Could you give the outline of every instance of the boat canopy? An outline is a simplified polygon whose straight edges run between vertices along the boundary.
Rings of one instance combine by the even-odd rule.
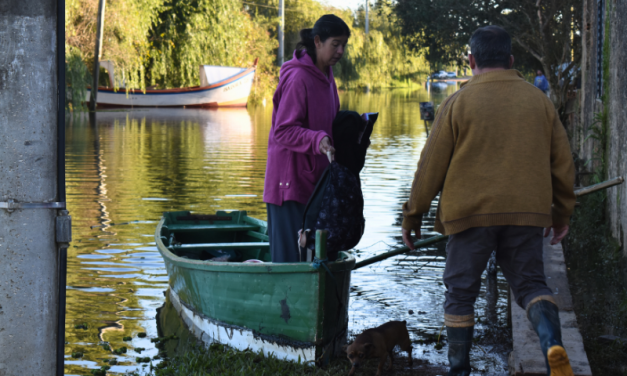
[[[234,76],[246,70],[246,68],[234,67],[215,66],[207,65],[200,65],[200,86],[203,87],[212,85],[225,80]]]

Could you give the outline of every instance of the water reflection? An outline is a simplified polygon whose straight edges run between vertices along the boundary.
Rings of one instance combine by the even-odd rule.
[[[104,359],[116,359],[118,364],[111,367],[111,373],[140,369],[135,357],[155,356],[158,352],[149,338],[157,337],[155,314],[164,301],[163,291],[167,288],[167,274],[153,240],[155,226],[164,211],[181,210],[210,213],[220,210],[247,210],[251,216],[266,220],[265,205],[262,200],[268,134],[270,128],[271,106],[247,109],[194,110],[184,109],[157,109],[99,112],[93,122],[86,116],[67,117],[67,171],[68,205],[73,217],[74,241],[69,249],[68,262],[66,374],[81,375],[103,365]],[[436,105],[456,89],[456,84],[441,90],[393,90],[367,94],[348,92],[340,95],[342,109],[381,113],[371,138],[372,144],[362,176],[365,201],[366,233],[357,248],[358,259],[374,255],[400,243],[401,204],[407,199],[415,168],[426,139],[417,102],[432,100]],[[349,330],[354,333],[390,320],[407,320],[415,346],[414,356],[425,358],[434,363],[445,364],[445,349],[435,350],[432,339],[443,325],[442,305],[444,288],[441,281],[445,257],[443,247],[433,247],[375,264],[355,272],[352,279]],[[478,370],[500,371],[505,368],[504,350],[487,346],[473,350]],[[500,276],[497,282],[500,294],[494,303],[497,310],[494,327],[505,325],[506,284]],[[482,292],[477,311],[478,316],[484,316],[485,300]],[[127,353],[116,355],[111,350],[128,347]],[[72,358],[71,353],[84,352],[83,358]],[[479,333],[490,328],[478,325]],[[75,328],[85,322],[87,329]],[[137,337],[142,332],[148,333],[146,338]]]

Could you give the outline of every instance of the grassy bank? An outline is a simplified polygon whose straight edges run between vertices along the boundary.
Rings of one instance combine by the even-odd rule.
[[[620,247],[612,237],[605,218],[605,192],[599,192],[580,198],[580,206],[575,210],[570,231],[565,247],[565,253],[571,290],[578,323],[584,340],[584,344],[594,375],[627,375],[627,343],[602,341],[599,336],[612,335],[627,339],[627,264]]]

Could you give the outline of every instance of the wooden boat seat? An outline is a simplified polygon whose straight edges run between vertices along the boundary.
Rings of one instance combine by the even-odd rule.
[[[200,249],[198,248],[207,249],[251,249],[258,248],[269,247],[269,242],[240,242],[238,243],[232,242],[228,243],[205,243],[183,244],[178,245],[168,248],[181,249]]]
[[[269,242],[269,236],[255,231],[248,231],[246,234],[249,236],[253,237],[266,242]]]
[[[225,231],[252,231],[259,230],[260,227],[258,226],[246,224],[204,224],[170,224],[172,225],[165,226],[169,231],[174,232],[191,232],[212,230]]]

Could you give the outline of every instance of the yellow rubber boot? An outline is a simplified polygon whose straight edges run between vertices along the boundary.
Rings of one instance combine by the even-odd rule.
[[[550,375],[553,376],[574,376],[569,360],[568,356],[565,350],[562,346],[557,345],[550,347],[547,353],[547,357],[551,372]]]

